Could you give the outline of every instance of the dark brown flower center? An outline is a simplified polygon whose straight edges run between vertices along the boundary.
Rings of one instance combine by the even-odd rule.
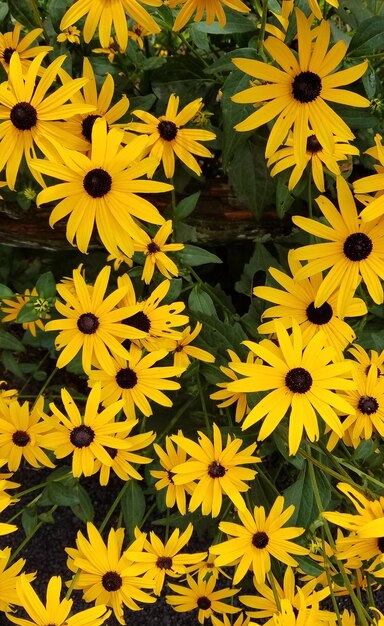
[[[35,126],[37,122],[37,111],[30,103],[26,102],[20,102],[13,106],[10,113],[10,119],[13,124],[17,129],[22,131],[29,130]]]
[[[311,135],[307,138],[307,143],[306,148],[307,152],[313,153],[313,154],[318,152],[322,150],[322,147],[315,134]]]
[[[322,85],[321,78],[316,74],[310,71],[304,71],[296,76],[292,84],[292,92],[295,99],[301,103],[306,103],[314,101],[321,93]]]
[[[315,307],[313,302],[308,305],[306,311],[307,319],[313,324],[319,325],[323,325],[328,323],[332,319],[333,313],[332,307],[329,303],[325,302],[319,307]]]
[[[175,123],[171,121],[169,121],[163,120],[159,122],[158,127],[157,126],[161,138],[167,141],[172,141],[176,137],[178,130],[178,129]]]
[[[127,325],[135,328],[144,332],[149,332],[151,327],[151,323],[147,315],[144,312],[140,311],[135,314],[123,320],[123,323]]]
[[[82,134],[90,143],[92,140],[92,132],[94,124],[96,120],[97,119],[102,117],[99,115],[93,114],[91,114],[87,116],[82,120]],[[107,132],[109,129],[108,123],[107,122]]]
[[[257,548],[261,549],[265,548],[268,544],[269,542],[269,538],[267,534],[263,531],[259,531],[254,534],[252,538],[252,545]]]
[[[175,347],[175,352],[178,352],[176,353],[183,351],[184,347],[182,344],[178,344],[176,348]]]
[[[308,392],[312,385],[312,377],[308,371],[301,367],[297,367],[290,370],[287,374],[285,378],[285,383],[289,390],[293,393],[304,393]]]
[[[5,49],[3,53],[3,59],[6,64],[9,64],[14,51],[15,51],[15,49],[11,47],[9,47]]]
[[[204,596],[197,598],[197,605],[199,609],[206,610],[210,608],[211,606],[211,600],[205,596]]]
[[[176,474],[171,471],[172,470],[167,470],[167,475],[168,479],[171,484],[174,484],[173,478],[175,475]]]
[[[368,396],[361,396],[358,403],[358,408],[363,414],[370,415],[374,413],[378,410],[379,406],[378,402],[377,401],[374,397]]]
[[[137,385],[138,378],[136,373],[128,367],[124,368],[117,372],[115,379],[120,388],[125,389],[131,389]]]
[[[373,248],[373,244],[371,239],[364,233],[358,232],[359,233],[354,233],[348,236],[345,241],[343,246],[343,250],[345,255],[349,260],[354,262],[363,260],[367,258],[371,253]]]
[[[91,197],[95,198],[99,198],[104,196],[111,190],[112,184],[112,179],[109,173],[105,170],[101,168],[96,168],[89,171],[85,176],[83,180],[83,185],[84,189]]]
[[[19,430],[15,432],[14,432],[12,436],[13,443],[17,446],[20,447],[25,447],[30,441],[30,437],[28,433],[25,431]]]
[[[91,334],[95,333],[99,326],[99,320],[94,314],[90,313],[84,313],[78,318],[77,322],[77,326],[80,331],[85,334]]]
[[[117,572],[109,571],[104,574],[102,578],[102,584],[105,590],[112,592],[119,590],[122,586],[122,578]]]
[[[156,566],[161,569],[171,569],[173,564],[172,559],[171,557],[161,556],[163,557],[159,557],[156,562]]]
[[[78,448],[88,447],[92,442],[94,440],[95,434],[92,428],[86,425],[82,425],[74,428],[71,432],[70,436],[70,440],[73,445]]]
[[[118,450],[114,448],[109,448],[111,447],[104,446],[104,448],[111,458],[114,459],[116,456],[118,452]]]
[[[226,469],[217,461],[213,461],[208,467],[208,475],[212,478],[220,478],[224,476],[226,472]]]
[[[153,241],[147,245],[147,250],[149,254],[154,254],[160,252],[160,247]]]
[[[384,537],[379,537],[377,540],[378,547],[381,552],[384,553]]]

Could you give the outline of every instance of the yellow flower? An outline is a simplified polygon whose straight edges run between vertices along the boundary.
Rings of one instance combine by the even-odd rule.
[[[0,513],[2,514],[7,507],[13,504],[19,500],[6,493],[6,489],[14,489],[20,487],[20,484],[8,480],[13,474],[0,474]],[[4,522],[0,522],[0,536],[4,536],[16,531],[17,529],[16,525]]]
[[[17,318],[20,311],[26,303],[31,301],[31,296],[37,296],[38,294],[36,288],[31,289],[33,290],[26,289],[23,295],[16,295],[14,299],[4,298],[2,299],[1,310],[7,315],[0,320],[4,323],[11,322],[17,322]],[[40,318],[34,321],[21,323],[24,330],[28,330],[35,338],[36,334],[36,328],[44,330],[44,322]],[[42,313],[41,317],[45,320],[51,316],[47,313]]]
[[[187,369],[191,362],[190,357],[195,358],[204,362],[208,362],[212,363],[215,361],[215,357],[207,351],[197,347],[190,345],[199,334],[202,328],[201,322],[197,322],[195,327],[192,333],[190,326],[183,330],[181,337],[177,340],[172,348],[174,352],[174,365],[182,368]]]
[[[367,375],[371,366],[373,366],[377,368],[379,372],[379,376],[384,376],[384,349],[380,354],[375,350],[371,350],[369,355],[366,350],[358,344],[354,344],[348,351],[353,355],[357,362],[356,366],[363,374]]]
[[[86,79],[81,78],[73,79],[70,84],[59,88],[53,93],[47,96],[47,92],[55,80],[60,67],[66,58],[65,54],[57,58],[45,69],[44,76],[36,85],[36,81],[43,60],[47,53],[43,52],[34,58],[24,76],[21,63],[18,53],[13,53],[10,61],[8,79],[0,87],[0,119],[4,120],[0,126],[0,171],[6,164],[6,179],[10,190],[14,188],[22,157],[24,155],[29,168],[36,146],[49,158],[53,158],[56,151],[54,147],[55,141],[75,150],[83,148],[83,141],[71,136],[59,120],[65,120],[77,113],[89,113],[94,107],[90,105],[64,103],[85,84]],[[44,182],[40,174],[33,169],[32,173],[43,187]]]
[[[142,6],[141,2],[137,0],[117,0],[112,3],[105,3],[104,0],[75,0],[72,5],[66,12],[63,17],[60,24],[60,29],[64,30],[79,20],[87,14],[83,29],[83,36],[86,43],[90,42],[98,25],[100,45],[104,48],[108,47],[111,35],[112,26],[114,27],[116,40],[123,52],[125,51],[128,43],[128,31],[126,14],[148,30],[154,33],[160,33],[160,28],[151,16]],[[145,4],[156,6],[160,6],[160,0],[145,0]]]
[[[38,468],[42,466],[53,468],[54,465],[42,448],[48,448],[45,444],[45,435],[51,429],[45,422],[41,420],[41,415],[44,404],[44,398],[39,396],[33,408],[29,409],[29,402],[25,401],[22,405],[16,400],[13,400],[9,403],[2,403],[0,406],[0,459],[7,459],[8,469],[13,472],[18,469],[23,458],[33,467]]]
[[[246,510],[246,505],[241,493],[248,491],[249,486],[245,481],[253,481],[258,471],[241,466],[248,464],[253,464],[260,462],[260,458],[252,455],[256,447],[256,442],[240,451],[240,447],[243,443],[241,439],[233,438],[228,434],[226,444],[224,448],[220,430],[216,424],[213,424],[213,442],[203,433],[198,430],[199,440],[198,444],[182,435],[172,435],[172,440],[190,455],[190,459],[172,468],[173,482],[177,485],[182,485],[196,479],[198,482],[193,492],[189,505],[189,509],[192,513],[201,505],[203,516],[211,513],[213,517],[218,517],[222,504],[222,496],[227,495],[237,508],[242,511]]]
[[[186,494],[192,495],[196,483],[192,481],[180,485],[176,485],[173,479],[175,475],[173,471],[175,466],[186,461],[187,454],[178,444],[175,448],[170,436],[166,436],[165,451],[155,442],[154,447],[155,451],[159,458],[159,462],[163,469],[161,470],[151,470],[150,473],[153,477],[160,479],[155,483],[155,489],[160,490],[166,488],[166,507],[173,508],[176,504],[178,509],[182,515],[186,515]],[[182,437],[182,432],[180,429],[177,434]]]
[[[174,251],[178,251],[184,248],[184,244],[172,243],[165,243],[172,232],[172,221],[168,220],[160,228],[154,237],[152,238],[143,231],[142,231],[140,240],[134,243],[134,251],[144,253],[145,257],[145,261],[142,274],[142,279],[148,285],[151,281],[156,267],[164,277],[170,279],[174,276],[178,276],[179,272],[177,265],[168,257],[166,253]]]
[[[57,291],[65,302],[56,301],[56,309],[65,317],[47,323],[46,330],[60,331],[56,340],[56,346],[59,350],[64,348],[57,361],[57,367],[62,368],[75,358],[78,353],[82,351],[82,365],[85,372],[89,373],[92,365],[98,364],[104,371],[112,374],[115,370],[111,355],[118,355],[126,359],[129,354],[120,342],[124,339],[130,339],[144,337],[145,333],[124,323],[123,320],[137,312],[138,307],[124,307],[116,310],[116,304],[120,302],[126,293],[126,288],[116,289],[104,299],[111,270],[110,266],[105,266],[97,276],[93,290],[90,291],[79,269],[73,271],[75,295],[63,284],[57,284]]]
[[[310,261],[296,273],[295,280],[306,278],[331,267],[318,290],[314,305],[319,308],[337,288],[338,289],[337,308],[338,315],[343,316],[350,296],[355,291],[361,277],[375,303],[382,304],[384,296],[381,281],[384,277],[384,243],[383,220],[364,223],[358,214],[353,196],[347,183],[341,175],[335,179],[340,213],[328,198],[321,196],[315,200],[329,225],[302,216],[295,216],[291,219],[300,228],[329,242],[302,246],[294,251],[293,258]]]
[[[354,135],[342,119],[327,105],[326,100],[357,107],[368,107],[370,103],[367,99],[353,92],[339,89],[339,87],[354,82],[363,75],[367,68],[367,61],[338,72],[334,71],[346,54],[347,44],[340,40],[328,51],[331,30],[328,21],[323,20],[320,25],[318,35],[312,50],[312,37],[309,24],[303,12],[295,8],[298,33],[298,59],[286,44],[276,37],[269,37],[263,44],[272,58],[276,60],[282,69],[256,60],[244,59],[233,59],[234,64],[241,70],[255,78],[265,81],[263,85],[253,86],[231,97],[234,102],[242,104],[260,104],[259,108],[247,118],[234,127],[239,131],[247,131],[252,130],[278,117],[270,133],[266,148],[266,157],[271,158],[293,125],[293,148],[296,161],[300,166],[305,163],[308,124],[321,145],[330,153],[334,153],[334,134],[346,141],[352,140]]]
[[[49,407],[53,415],[49,417],[43,414],[45,423],[49,428],[51,432],[44,437],[44,446],[54,451],[56,458],[60,459],[72,455],[72,473],[75,478],[82,476],[90,476],[98,470],[101,464],[112,467],[114,451],[121,448],[129,448],[129,441],[116,437],[117,433],[126,433],[130,431],[130,424],[126,421],[115,422],[114,419],[122,407],[123,401],[115,402],[99,413],[99,406],[101,399],[101,389],[100,384],[96,384],[89,394],[83,416],[66,388],[61,390],[61,397],[65,412],[64,414],[54,403],[50,403]],[[97,459],[101,463],[96,465]]]
[[[122,253],[120,253],[115,256],[116,255],[110,254],[108,255],[107,260],[109,262],[113,262],[113,270],[118,271],[123,262],[124,263],[130,268],[133,266],[133,260]]]
[[[201,175],[201,169],[194,155],[202,157],[212,157],[210,151],[198,142],[214,140],[216,136],[214,132],[198,129],[182,128],[193,119],[202,106],[202,98],[197,99],[187,105],[178,114],[179,98],[179,97],[171,93],[165,114],[157,118],[148,112],[140,110],[133,111],[134,115],[145,123],[132,122],[127,126],[128,130],[149,135],[146,147],[150,154],[155,157],[158,163],[163,162],[165,176],[169,179],[173,177],[175,169],[175,155],[189,168],[197,174]]]
[[[187,587],[169,583],[168,587],[178,595],[167,595],[166,600],[173,608],[176,612],[187,612],[198,608],[198,620],[200,624],[204,623],[205,619],[210,618],[214,612],[228,614],[235,614],[241,610],[233,606],[222,601],[236,595],[238,589],[228,589],[214,590],[216,580],[212,577],[206,581],[200,579],[196,582],[190,575],[186,576]]]
[[[384,183],[384,148],[382,144],[382,136],[376,133],[375,138],[375,147],[368,150],[366,152],[379,161],[380,165],[375,165],[376,173],[362,178],[353,183],[354,192],[358,198],[363,194],[377,192],[376,197],[364,196],[360,197],[367,205],[361,213],[361,220],[369,222],[376,219],[384,214],[384,197],[383,193]]]
[[[67,41],[70,43],[75,44],[80,44],[80,31],[74,26],[70,26],[70,27],[61,32],[57,37],[57,41],[60,43],[63,43]]]
[[[21,28],[20,24],[16,23],[13,30],[5,33],[0,33],[0,61],[7,73],[8,71],[11,58],[16,51],[19,56],[23,74],[25,74],[30,66],[32,59],[41,53],[46,53],[52,50],[51,46],[30,46],[43,32],[42,28],[34,29],[20,40]],[[40,68],[38,75],[42,75],[44,68]]]
[[[88,541],[80,531],[77,534],[76,544],[77,548],[66,548],[69,558],[67,564],[68,568],[76,574],[74,581],[74,589],[83,589],[83,597],[86,602],[96,601],[96,605],[104,604],[112,608],[119,624],[124,625],[123,606],[127,606],[131,610],[137,610],[141,608],[136,601],[147,603],[154,603],[157,599],[151,596],[142,589],[153,589],[153,582],[146,578],[142,578],[134,575],[129,557],[129,550],[122,553],[122,548],[124,540],[124,528],[115,529],[111,528],[106,545],[99,532],[92,523],[88,522],[87,527]],[[141,538],[140,543],[137,539],[133,549],[139,550],[143,545],[145,538]]]
[[[233,578],[233,583],[236,584],[242,580],[248,571],[252,569],[257,583],[262,584],[271,568],[271,556],[279,561],[293,567],[297,566],[297,562],[290,554],[303,555],[308,554],[308,550],[294,543],[290,540],[303,534],[306,529],[298,527],[283,527],[293,514],[295,506],[291,505],[284,511],[284,500],[283,496],[278,496],[274,503],[268,516],[266,516],[264,507],[254,507],[253,515],[247,510],[238,512],[242,525],[224,521],[219,524],[219,529],[233,538],[210,547],[211,553],[218,556],[215,560],[216,566],[236,565],[236,571]]]
[[[117,256],[122,252],[131,258],[133,254],[132,239],[140,239],[141,227],[136,223],[134,217],[150,223],[163,224],[165,220],[151,203],[137,193],[154,193],[172,190],[170,185],[139,178],[149,172],[156,161],[151,157],[138,161],[147,142],[147,137],[138,137],[120,150],[120,146],[124,131],[113,128],[108,133],[106,119],[96,119],[92,129],[92,145],[90,157],[64,148],[51,160],[34,159],[30,166],[36,170],[66,182],[43,189],[37,197],[37,205],[60,200],[50,215],[50,226],[70,214],[67,225],[67,237],[71,244],[76,240],[76,244],[81,252],[87,252],[95,223],[101,240],[108,252]]]
[[[16,589],[19,601],[25,611],[33,621],[27,620],[13,616],[10,612],[6,615],[10,621],[21,626],[44,626],[56,624],[68,626],[101,626],[110,615],[111,611],[107,611],[105,604],[78,612],[69,616],[72,608],[73,600],[66,599],[60,600],[60,595],[62,583],[60,576],[55,576],[51,577],[47,585],[46,598],[46,607],[41,601],[31,585],[26,574],[21,574],[16,583]]]
[[[362,439],[367,440],[372,439],[374,433],[377,432],[384,438],[384,379],[378,370],[375,366],[370,366],[367,375],[356,369],[353,374],[356,386],[355,389],[345,392],[345,396],[347,400],[356,411],[351,415],[347,415],[343,423],[343,430],[349,430],[351,439],[355,448],[356,448]]]
[[[122,54],[125,52],[118,45],[115,41],[113,37],[110,37],[109,44],[106,46],[102,48],[96,48],[91,51],[97,54],[106,54],[109,62],[113,63],[115,57],[118,53]]]
[[[19,559],[7,568],[7,566],[11,556],[11,548],[8,547],[0,551],[0,612],[12,611],[12,605],[22,605],[16,590],[16,586],[19,575],[25,564],[25,559]],[[28,581],[34,580],[36,574],[27,574],[26,577]]]
[[[202,21],[204,13],[206,13],[206,23],[211,24],[217,19],[221,28],[225,27],[226,21],[226,16],[223,5],[228,7],[233,10],[244,13],[248,13],[251,9],[240,0],[221,0],[217,2],[213,0],[180,0],[180,4],[184,5],[178,14],[173,27],[173,31],[180,31],[187,23],[195,12],[194,22],[198,22]]]
[[[142,534],[144,534],[145,542],[141,551],[135,552],[131,549],[129,550],[128,557],[132,562],[137,564],[137,574],[144,573],[154,580],[154,593],[159,596],[164,585],[166,575],[177,578],[188,571],[187,565],[199,562],[204,557],[204,553],[193,553],[195,554],[180,553],[181,549],[187,544],[191,537],[193,532],[193,527],[190,522],[184,532],[180,533],[179,529],[174,530],[168,540],[164,544],[161,540],[152,530],[147,541],[145,533],[141,533],[137,528],[134,533],[137,539]]]

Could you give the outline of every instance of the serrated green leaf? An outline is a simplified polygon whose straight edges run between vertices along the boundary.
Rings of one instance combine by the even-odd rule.
[[[204,249],[190,244],[186,244],[183,249],[178,254],[180,259],[183,264],[192,267],[213,263],[217,264],[222,263],[221,259],[215,255]]]
[[[1,328],[0,329],[0,349],[13,351],[18,352],[25,352],[25,348],[21,342],[15,337],[10,333]]]
[[[17,21],[29,29],[38,28],[43,28],[43,26],[39,10],[37,4],[35,0],[23,0],[21,3],[20,0],[8,0],[8,4],[10,12],[15,19]]]
[[[358,27],[351,40],[348,50],[348,57],[363,57],[384,48],[384,16],[374,16],[363,21]]]
[[[131,478],[127,487],[121,500],[121,508],[125,527],[129,536],[133,541],[134,537],[134,528],[140,524],[144,516],[146,507],[145,502],[145,498],[143,493],[143,489],[139,482]]]
[[[177,205],[175,213],[175,219],[181,221],[187,217],[193,212],[196,207],[198,201],[201,194],[201,192],[199,191],[187,197],[182,199]]]
[[[209,294],[204,291],[199,285],[196,285],[191,291],[188,298],[188,306],[191,312],[198,317],[201,313],[208,316],[213,316],[217,317],[215,306],[213,301]]]
[[[36,284],[36,289],[39,296],[45,299],[55,298],[56,294],[56,282],[52,272],[50,271],[41,275],[38,280]]]

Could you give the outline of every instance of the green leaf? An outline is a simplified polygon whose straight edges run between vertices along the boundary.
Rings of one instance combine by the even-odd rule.
[[[344,106],[335,104],[333,107],[335,111],[345,122],[349,126],[353,129],[374,129],[379,125],[379,120],[366,109],[361,108]]]
[[[157,69],[163,66],[167,61],[166,62],[166,57],[162,56],[155,56],[147,58],[142,62],[140,69],[144,71],[149,71]]]
[[[31,296],[31,299],[23,305],[17,315],[16,321],[21,324],[24,323],[31,322],[35,321],[39,319],[39,315],[37,310],[35,307],[36,298]]]
[[[238,48],[222,55],[208,67],[203,71],[207,74],[215,74],[228,71],[235,71],[235,66],[232,59],[236,58],[241,58],[258,60],[263,61],[263,59],[254,48]],[[241,90],[235,82],[234,87],[237,92]],[[244,72],[239,71],[241,76],[244,76]],[[228,84],[227,87],[223,88],[223,93],[227,90]],[[235,107],[239,108],[238,103]],[[248,80],[249,84],[249,76],[247,74]]]
[[[78,482],[75,489],[76,490],[78,499],[77,503],[71,506],[72,512],[81,520],[85,522],[92,521],[94,516],[94,508],[90,497],[85,489]]]
[[[265,144],[258,139],[249,139],[246,144],[236,151],[232,161],[228,168],[228,180],[239,200],[245,204],[251,211],[256,218],[260,218],[265,208],[269,206],[274,206],[275,202],[275,194],[276,182],[271,178],[264,155]]]
[[[228,77],[223,85],[221,106],[223,122],[222,157],[224,170],[227,170],[232,158],[241,151],[248,138],[254,133],[254,131],[240,132],[234,130],[234,126],[245,119],[249,115],[254,112],[254,108],[250,105],[240,105],[232,101],[232,95],[248,88],[250,77],[239,70],[235,69]]]
[[[11,289],[9,289],[6,285],[2,284],[0,284],[0,299],[5,298],[13,297],[14,295],[14,294]]]
[[[290,525],[299,525],[298,519],[300,520],[300,524],[307,528],[312,518],[312,513],[314,496],[307,465],[306,464],[300,472],[297,480],[284,491],[285,508],[289,505],[294,505],[295,507],[294,513],[290,519]]]
[[[287,180],[284,179],[288,177],[279,176],[277,177],[276,192],[276,208],[277,214],[279,218],[283,218],[285,214],[290,208],[296,199],[290,194],[288,187]]]
[[[178,254],[179,258],[184,265],[192,267],[198,266],[211,263],[221,264],[223,262],[220,258],[204,249],[190,244],[186,244],[183,249]]]
[[[367,70],[363,76],[362,80],[366,94],[368,99],[372,100],[375,96],[377,88],[377,78],[378,78],[374,69],[370,64]]]
[[[348,57],[363,57],[384,48],[384,16],[375,16],[363,21],[358,27],[350,43],[348,50]]]
[[[5,2],[1,2],[0,5],[0,24],[2,24],[5,18],[8,13],[9,9],[8,4]]]
[[[20,352],[24,352],[25,348],[21,342],[15,337],[10,333],[1,328],[0,329],[0,349],[13,351]]]
[[[131,478],[121,500],[121,506],[125,527],[132,541],[134,538],[134,531],[135,527],[140,525],[145,513],[146,506],[145,503],[145,498],[143,492],[143,488],[139,483],[139,482]]]
[[[196,30],[209,34],[220,35],[232,34],[250,32],[255,30],[255,22],[252,18],[244,16],[237,12],[226,9],[225,14],[226,12],[226,24],[222,27],[218,22],[214,21],[211,25],[204,22],[200,22],[195,25]]]
[[[52,272],[50,271],[41,275],[38,280],[36,284],[36,289],[39,296],[45,299],[55,298],[56,294],[56,282]]]
[[[201,194],[201,192],[199,191],[187,197],[182,199],[177,205],[175,215],[175,219],[181,221],[190,215],[194,210]]]
[[[248,296],[252,296],[253,280],[256,272],[262,271],[267,272],[270,267],[278,267],[279,265],[274,257],[261,242],[255,242],[254,251],[248,263],[245,264],[240,280],[235,283],[235,289],[238,293],[242,293]]]
[[[45,487],[40,500],[40,504],[45,505],[55,504],[61,506],[72,506],[79,503],[79,495],[76,486],[76,481],[71,477],[66,480],[58,482],[52,481]]]
[[[63,16],[67,9],[71,5],[71,0],[50,0],[47,4],[47,8],[48,14],[57,33],[60,31],[60,23]]]
[[[209,294],[204,291],[198,284],[192,290],[189,295],[188,300],[188,306],[192,313],[193,313],[198,317],[200,313],[205,315],[217,317],[215,306],[213,301]]]
[[[30,507],[28,506],[24,508],[21,516],[21,520],[22,526],[26,536],[27,537],[31,536],[38,523],[38,516],[37,509],[34,505]]]
[[[8,4],[10,12],[16,21],[20,22],[21,24],[29,29],[37,28],[43,28],[42,20],[40,14],[37,4],[35,0],[23,0],[21,3],[20,0],[8,0]]]

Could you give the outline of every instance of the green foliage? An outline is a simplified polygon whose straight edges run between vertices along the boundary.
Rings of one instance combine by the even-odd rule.
[[[134,530],[136,526],[140,526],[144,516],[146,508],[145,498],[142,487],[138,481],[133,479],[130,479],[121,500],[121,509],[125,528],[129,536],[131,541],[134,539]]]

